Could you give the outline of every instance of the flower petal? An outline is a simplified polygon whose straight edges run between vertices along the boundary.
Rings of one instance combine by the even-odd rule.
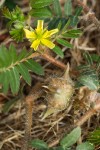
[[[58,29],[54,29],[49,31],[48,30],[43,34],[43,38],[46,38],[51,37],[51,36],[59,31]]]
[[[36,34],[32,31],[27,30],[29,29],[24,29],[24,30],[26,37],[26,38],[31,39],[31,38],[35,39],[36,38]]]
[[[37,29],[39,29],[43,30],[43,25],[44,21],[42,20],[38,20],[37,27]]]
[[[37,50],[40,43],[40,40],[36,39],[38,40],[36,40],[32,43],[31,48],[32,48],[36,51]]]
[[[50,41],[46,39],[42,39],[41,42],[42,44],[50,48],[51,49],[53,49],[55,46],[55,44],[54,44]]]

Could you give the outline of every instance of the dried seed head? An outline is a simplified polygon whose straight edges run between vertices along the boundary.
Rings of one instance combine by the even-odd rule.
[[[42,119],[46,118],[47,116],[51,114],[58,113],[58,112],[68,108],[69,107],[71,98],[74,92],[74,84],[69,75],[69,64],[68,66],[65,73],[62,78],[52,78],[47,80],[48,84],[49,85],[43,86],[46,90],[46,99],[48,103],[48,107],[47,110]]]

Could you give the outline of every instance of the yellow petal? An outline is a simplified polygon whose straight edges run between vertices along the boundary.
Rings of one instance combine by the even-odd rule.
[[[54,44],[50,41],[46,39],[42,39],[41,42],[42,44],[50,48],[51,49],[53,49],[55,46],[55,44]]]
[[[32,43],[31,48],[32,48],[36,51],[37,50],[40,43],[40,40],[36,39],[38,40],[36,40]]]
[[[54,29],[49,31],[48,30],[43,34],[43,38],[46,38],[51,37],[51,36],[59,31],[58,29]]]
[[[50,31],[46,30],[43,34],[42,38],[47,38],[48,36],[48,32]]]
[[[24,30],[26,37],[26,38],[30,39],[31,38],[35,39],[36,38],[36,34],[32,31],[27,30],[29,29],[24,29]]]
[[[43,30],[43,25],[44,21],[42,20],[38,20],[37,27],[37,29],[39,29]]]

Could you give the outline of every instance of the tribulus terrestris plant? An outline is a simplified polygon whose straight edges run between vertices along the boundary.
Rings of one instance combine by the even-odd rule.
[[[89,101],[91,99],[91,96],[95,95],[99,98],[99,90],[100,86],[99,79],[99,71],[100,57],[95,54],[90,55],[88,52],[82,54],[86,64],[79,65],[75,70],[78,74],[75,80],[71,72],[72,71],[69,62],[65,64],[54,57],[56,54],[60,59],[64,59],[64,51],[67,49],[73,49],[74,45],[72,44],[72,40],[79,38],[82,34],[82,29],[77,26],[79,22],[79,17],[84,9],[85,6],[80,2],[80,6],[76,7],[73,13],[72,0],[65,0],[63,9],[62,13],[61,5],[59,0],[30,0],[29,5],[30,10],[26,13],[23,13],[21,9],[17,6],[11,10],[4,6],[2,6],[2,13],[5,18],[7,24],[7,28],[12,39],[12,40],[9,46],[1,45],[0,48],[0,92],[6,95],[9,93],[17,98],[7,103],[3,108],[3,112],[9,112],[11,107],[19,98],[23,98],[25,103],[25,131],[23,143],[21,150],[27,150],[31,147],[35,148],[39,150],[71,150],[71,148],[78,150],[92,150],[96,149],[94,145],[99,145],[99,140],[97,136],[97,130],[93,132],[85,142],[80,142],[81,134],[81,125],[90,117],[97,111],[100,109],[100,102],[95,98],[91,100],[88,104],[89,109],[86,115],[77,122],[71,127],[71,132],[58,140],[58,146],[51,146],[42,140],[36,139],[32,139],[31,133],[32,125],[32,114],[34,110],[33,106],[36,100],[40,98],[44,98],[45,104],[40,106],[43,110],[40,116],[40,121],[42,122],[46,119],[53,116],[57,116],[61,112],[66,112],[66,115],[76,105],[74,96],[76,91],[82,88],[83,86],[87,88]],[[28,84],[31,88],[33,79],[32,75],[41,76],[42,82],[35,85],[27,96],[24,95],[24,84]],[[43,59],[51,63],[55,66],[59,67],[62,71],[56,71],[58,75],[52,76],[56,73],[52,73],[57,69],[54,68],[49,76],[45,77],[45,69],[47,65],[43,66],[44,62],[42,62]],[[25,44],[21,49],[19,53],[14,43],[18,44],[22,43],[28,43],[25,48]]]

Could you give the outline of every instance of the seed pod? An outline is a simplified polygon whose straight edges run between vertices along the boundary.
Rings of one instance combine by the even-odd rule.
[[[51,78],[47,80],[48,84],[49,85],[42,86],[45,88],[46,92],[46,97],[45,97],[47,101],[48,105],[47,110],[42,118],[42,120],[46,118],[48,116],[52,114],[54,114],[58,113],[58,112],[68,108],[70,104],[71,98],[74,92],[74,84],[69,75],[69,65],[67,65],[67,67],[66,71],[62,77],[61,78],[57,77],[55,78]]]

